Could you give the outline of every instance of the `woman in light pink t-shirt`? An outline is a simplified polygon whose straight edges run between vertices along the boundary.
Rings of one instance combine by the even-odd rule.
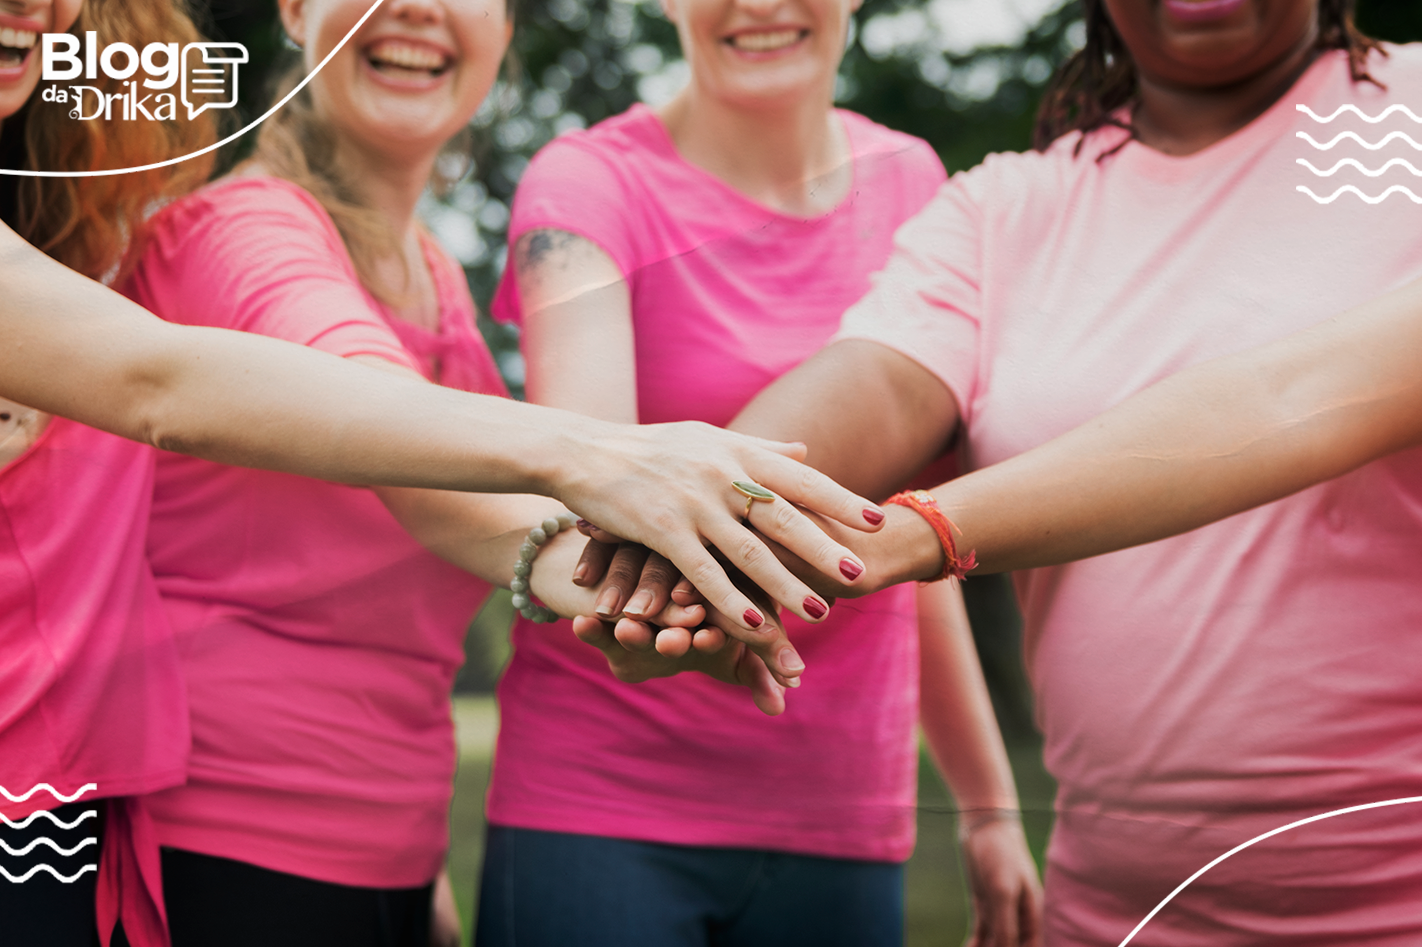
[[[757,432],[792,431],[807,399],[837,416],[837,428],[809,441],[813,457],[870,430],[903,432],[854,469],[825,468],[851,485],[961,425],[973,465],[1001,462],[1070,429],[1176,370],[1287,335],[1422,276],[1422,227],[1410,200],[1375,196],[1410,179],[1399,163],[1372,177],[1342,159],[1374,171],[1410,149],[1393,131],[1416,132],[1410,118],[1389,108],[1422,100],[1422,47],[1375,49],[1352,30],[1345,2],[1207,3],[1110,1],[1088,5],[1091,41],[1047,106],[1041,153],[997,156],[954,180],[897,236],[895,253],[867,296],[847,314],[838,341],[751,405],[742,421]],[[1084,562],[1019,573],[1029,667],[1060,797],[1047,871],[1047,943],[1054,945],[1118,943],[1184,880],[1233,847],[1301,817],[1418,794],[1422,726],[1411,650],[1422,613],[1417,577],[1422,561],[1422,465],[1411,450],[1191,534]],[[1244,850],[1200,877],[1142,928],[1134,943],[1413,944],[1422,928],[1422,834],[1407,807],[1366,810],[1299,828]],[[936,539],[916,515],[891,511],[881,547],[859,546],[871,571],[921,578],[942,567]],[[1215,441],[1222,458],[1265,460],[1249,438]],[[947,486],[935,491],[953,513],[964,501]],[[1313,147],[1341,137],[1331,154]]]
[[[618,686],[592,648],[522,622],[515,630],[514,655],[500,685],[501,726],[487,809],[491,827],[480,898],[479,945],[775,943],[868,946],[902,941],[901,872],[914,838],[920,643],[915,589],[905,585],[824,615],[823,599],[809,599],[786,621],[810,668],[805,688],[787,693],[785,714],[766,720],[734,689],[701,677]],[[519,184],[510,225],[511,265],[494,301],[494,316],[523,325],[530,399],[621,421],[695,419],[724,426],[757,391],[822,346],[888,255],[894,230],[923,206],[946,176],[926,144],[830,106],[851,5],[843,0],[755,5],[717,0],[668,4],[692,70],[689,88],[661,110],[640,105],[589,130],[559,137],[536,156]],[[1016,796],[956,595],[934,600],[922,632],[924,672],[941,685],[923,708],[927,730],[965,814],[966,855],[985,895],[977,905],[983,947],[1031,942],[1037,882],[1014,811]],[[613,616],[632,595],[609,588],[600,607]]]

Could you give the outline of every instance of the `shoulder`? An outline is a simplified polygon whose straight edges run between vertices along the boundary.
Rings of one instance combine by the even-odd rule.
[[[658,135],[665,135],[653,110],[638,104],[626,112],[605,120],[589,128],[565,133],[555,138],[537,152],[520,182],[520,188],[527,183],[541,184],[553,177],[561,177],[573,173],[588,173],[620,177],[632,167],[645,165],[658,154]]]
[[[877,169],[886,169],[911,178],[931,182],[935,186],[947,177],[940,158],[927,142],[914,136],[888,128],[852,111],[837,109],[836,113],[843,122],[855,159]]]
[[[327,241],[340,239],[334,223],[316,199],[302,188],[286,180],[265,175],[242,175],[222,178],[164,208],[154,219],[151,232],[153,240],[186,243],[208,237],[244,235],[248,238],[282,244],[307,240],[316,235]]]
[[[1366,63],[1369,73],[1379,82],[1388,87],[1394,97],[1414,98],[1422,85],[1422,43],[1396,44],[1383,44],[1386,55],[1372,54]],[[1414,106],[1422,112],[1422,102]],[[1346,59],[1339,54],[1345,64]],[[1394,84],[1400,86],[1394,90]]]

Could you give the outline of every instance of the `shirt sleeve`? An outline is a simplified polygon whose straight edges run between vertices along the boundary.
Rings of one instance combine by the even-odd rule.
[[[582,136],[575,134],[554,140],[536,155],[520,180],[512,206],[507,238],[510,255],[521,237],[533,231],[549,229],[575,234],[595,244],[612,259],[625,280],[641,265],[634,241],[636,232],[628,216],[631,204],[622,171],[598,148],[581,140]],[[491,307],[491,314],[499,321],[521,324],[522,316],[513,265],[507,265]]]
[[[334,224],[315,200],[294,185],[277,179],[252,178],[221,185],[179,202],[156,221],[130,287],[130,295],[167,321],[244,331],[285,340],[341,356],[374,355],[419,372],[420,368],[385,321],[374,298],[361,285]]]
[[[972,198],[970,175],[961,174],[944,184],[922,210],[896,231],[893,250],[885,267],[871,278],[871,290],[845,313],[834,341],[853,339],[871,341],[890,347],[922,365],[943,381],[953,392],[967,422],[977,384],[980,339],[982,228],[977,202]]]

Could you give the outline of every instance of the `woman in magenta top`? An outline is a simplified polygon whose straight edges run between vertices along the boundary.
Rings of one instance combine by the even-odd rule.
[[[480,947],[522,944],[898,943],[902,938],[901,865],[914,845],[919,644],[914,588],[901,587],[839,610],[818,626],[789,615],[791,637],[810,667],[806,687],[788,694],[788,712],[768,721],[730,687],[701,677],[620,687],[596,650],[522,622],[515,630],[513,658],[499,686],[501,725],[487,811],[491,827],[480,900]],[[724,426],[762,387],[824,344],[888,255],[893,231],[927,202],[946,176],[926,144],[831,107],[831,93],[852,6],[841,0],[750,5],[729,0],[668,3],[691,68],[691,86],[661,111],[640,105],[585,132],[561,136],[536,156],[519,185],[510,226],[511,265],[495,299],[494,315],[523,325],[531,399],[621,421],[700,420]],[[975,666],[949,662],[937,646],[928,672],[959,684],[930,735],[963,734],[935,742],[966,816],[973,868],[998,894],[979,903],[984,944],[1014,944],[1032,937],[1036,878],[1017,823],[990,816],[1016,807],[1016,796],[991,716]],[[965,634],[959,601],[941,603],[956,621],[931,626],[935,635]],[[603,614],[619,613],[628,597],[608,588]],[[819,620],[825,603],[816,596],[795,611]]]

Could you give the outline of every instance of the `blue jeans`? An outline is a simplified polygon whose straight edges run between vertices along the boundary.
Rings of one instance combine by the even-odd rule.
[[[816,857],[765,851],[677,846],[601,837],[489,826],[475,936],[476,947],[830,947],[903,947],[903,865]]]

